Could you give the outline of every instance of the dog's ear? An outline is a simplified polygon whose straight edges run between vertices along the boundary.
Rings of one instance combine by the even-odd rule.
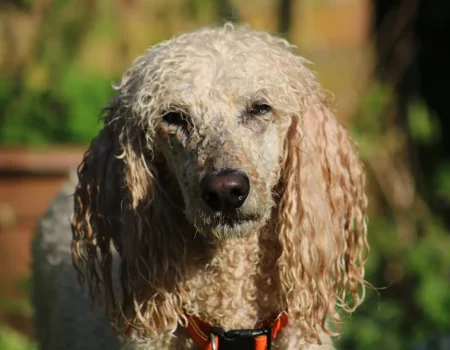
[[[119,152],[114,135],[114,125],[109,123],[110,118],[114,113],[115,107],[105,109],[107,115],[105,119],[105,125],[98,135],[92,142],[77,171],[79,181],[74,194],[74,212],[71,220],[73,236],[72,247],[72,255],[74,266],[78,273],[78,277],[81,284],[86,278],[89,288],[89,294],[91,305],[95,300],[102,301],[109,310],[115,308],[116,304],[113,291],[112,270],[112,244],[116,245],[116,250],[121,251],[120,224],[118,213],[120,209],[119,200],[120,195],[119,191],[120,187],[119,181],[120,171],[115,155]]]
[[[316,325],[321,324],[323,329],[327,330],[326,322],[328,317],[339,327],[339,316],[336,306],[350,312],[361,303],[364,293],[364,266],[368,252],[365,217],[367,204],[365,193],[365,174],[354,144],[343,127],[338,123],[321,94],[317,93],[311,95],[302,102],[302,112],[294,116],[285,143],[285,149],[282,162],[282,197],[279,208],[280,238],[282,246],[282,254],[279,260],[280,279],[284,294],[285,307],[294,310],[295,316],[301,318],[305,333],[317,338]]]
[[[178,282],[182,279],[183,269],[179,267],[183,262],[184,239],[177,236],[175,213],[180,211],[168,198],[166,184],[157,180],[165,170],[163,160],[159,159],[153,145],[148,142],[142,126],[132,116],[132,109],[124,103],[119,94],[106,110],[105,126],[92,142],[78,170],[79,181],[74,196],[74,213],[72,219],[73,242],[72,251],[73,262],[81,282],[87,281],[91,306],[95,302],[103,304],[111,321],[124,333],[134,329],[138,335],[145,333],[155,336],[175,330],[182,310]],[[122,300],[117,300],[120,285]],[[121,268],[114,268],[113,259]],[[112,252],[114,246],[118,254]]]

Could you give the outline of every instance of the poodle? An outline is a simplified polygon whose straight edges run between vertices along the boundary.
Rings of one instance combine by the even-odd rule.
[[[366,232],[365,172],[355,146],[344,127],[337,122],[330,108],[330,98],[307,67],[308,61],[294,54],[294,47],[285,40],[264,33],[228,24],[218,28],[199,30],[156,45],[138,58],[115,87],[116,93],[102,114],[104,125],[86,153],[75,178],[71,179],[39,225],[33,245],[33,275],[37,338],[44,350],[101,349],[333,349],[332,338],[340,333],[341,313],[353,311],[364,299],[364,267],[369,251]]]

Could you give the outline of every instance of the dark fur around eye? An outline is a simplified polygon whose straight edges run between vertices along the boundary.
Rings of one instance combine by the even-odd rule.
[[[248,110],[248,114],[256,116],[262,115],[266,114],[272,110],[271,106],[267,105],[269,104],[259,103],[254,103]]]
[[[188,129],[189,125],[188,117],[185,113],[178,111],[169,111],[164,114],[162,118],[165,123],[170,125],[171,126],[176,126],[180,127],[184,129]]]

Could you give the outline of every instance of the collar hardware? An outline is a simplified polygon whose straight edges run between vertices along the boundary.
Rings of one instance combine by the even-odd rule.
[[[255,349],[255,342],[263,337],[266,337],[265,348],[267,350],[271,350],[271,328],[269,327],[262,328],[256,329],[246,329],[232,330],[225,332],[222,327],[212,326],[210,332],[210,337],[212,348],[212,350],[218,350],[251,349]],[[218,347],[216,347],[215,337],[219,338],[218,339]]]

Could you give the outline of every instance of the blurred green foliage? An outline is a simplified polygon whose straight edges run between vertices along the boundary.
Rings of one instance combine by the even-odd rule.
[[[0,293],[0,314],[8,314],[21,316],[28,317],[32,317],[33,313],[32,307],[29,298],[18,298],[8,297]],[[13,282],[14,289],[27,297],[30,296],[31,288],[32,288],[30,280],[28,278],[24,278]],[[2,282],[0,285],[0,291],[8,289],[11,287],[11,282]]]
[[[88,143],[100,128],[96,117],[113,92],[111,75],[91,71],[79,65],[79,55],[87,36],[87,32],[98,28],[97,23],[103,24],[103,21],[93,21],[99,6],[96,1],[84,0],[78,1],[50,1],[47,5],[39,1],[29,3],[30,7],[35,6],[43,15],[42,23],[36,32],[34,41],[30,52],[32,57],[15,71],[6,71],[0,78],[0,145],[16,145],[39,146],[54,144]]]
[[[38,345],[30,341],[18,332],[10,328],[0,326],[0,349],[5,350],[38,350]]]
[[[74,70],[66,73],[57,85],[41,89],[30,87],[18,87],[9,80],[0,81],[0,103],[3,107],[2,126],[0,130],[0,140],[3,145],[16,145],[39,146],[51,144],[76,143],[87,143],[99,132],[100,124],[96,117],[101,109],[107,102],[112,93],[111,82],[103,76],[97,74],[83,75]],[[10,103],[1,103],[6,100]]]
[[[418,103],[416,102],[409,105],[408,116],[408,125],[410,134],[412,138],[416,143],[429,144],[436,143],[440,141],[441,134],[440,133],[440,127],[437,121],[435,116],[432,115],[424,104]]]
[[[0,350],[37,350],[38,346],[35,342],[28,340],[28,338],[21,333],[9,327],[9,326],[0,324]],[[0,314],[29,318],[33,317],[33,311],[29,298],[14,298],[5,296],[0,293]],[[22,292],[25,296],[29,296],[31,287],[29,279],[25,279],[16,281],[16,290]],[[3,283],[0,286],[0,291],[9,287]]]
[[[440,216],[432,212],[416,188],[417,183],[411,179],[412,172],[406,155],[412,144],[438,142],[440,137],[440,126],[422,102],[416,101],[410,104],[406,129],[402,129],[392,116],[393,93],[391,87],[373,82],[363,98],[358,114],[350,128],[352,135],[359,144],[361,156],[368,168],[371,209],[369,215],[369,237],[371,253],[367,268],[367,280],[374,286],[368,288],[366,299],[353,315],[344,318],[343,336],[339,343],[339,349],[412,349],[445,350],[449,347],[450,313],[450,237],[448,229]],[[450,199],[450,167],[444,165],[436,176],[434,193],[427,193],[431,197],[441,194]],[[409,198],[395,198],[397,187],[401,195],[412,191]],[[435,341],[434,345],[425,345]]]

